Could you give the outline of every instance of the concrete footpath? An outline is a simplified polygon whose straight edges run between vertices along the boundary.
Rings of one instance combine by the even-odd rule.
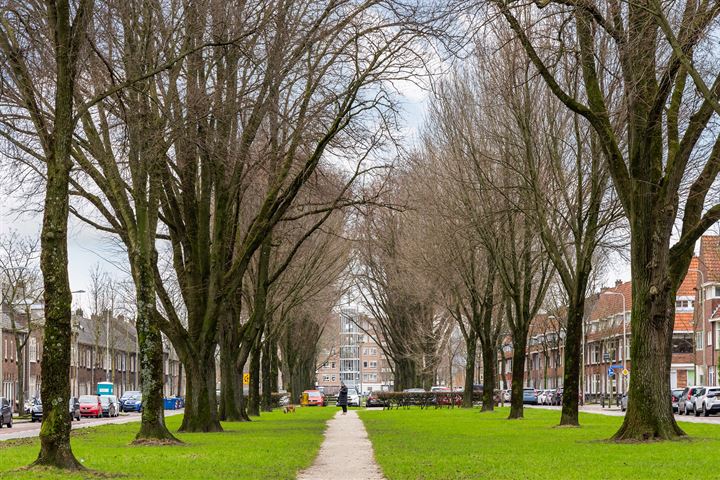
[[[373,450],[363,423],[359,418],[356,411],[351,410],[344,416],[340,410],[337,415],[329,421],[322,446],[312,466],[298,474],[298,480],[336,480],[341,479],[364,480],[384,480],[384,477],[374,458]]]

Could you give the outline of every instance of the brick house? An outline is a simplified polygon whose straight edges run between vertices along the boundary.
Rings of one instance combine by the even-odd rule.
[[[140,382],[137,339],[134,324],[123,317],[106,315],[86,317],[79,310],[72,315],[72,326],[71,363],[69,379],[72,396],[95,393],[98,382],[112,381],[118,396],[128,390],[140,390]],[[33,323],[39,326],[32,330],[21,359],[17,359],[14,346],[15,341],[11,326],[10,315],[16,315],[16,325],[27,325],[23,315],[3,304],[1,320],[2,339],[0,356],[2,360],[2,396],[16,401],[19,383],[18,378],[18,364],[21,360],[25,366],[25,397],[30,398],[39,395],[41,387],[42,330],[43,314],[42,305],[32,308]],[[184,395],[184,382],[181,364],[171,346],[166,341],[164,357],[164,396]]]

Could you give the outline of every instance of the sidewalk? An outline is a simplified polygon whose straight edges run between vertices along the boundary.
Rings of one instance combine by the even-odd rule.
[[[365,480],[385,480],[374,458],[372,447],[363,423],[359,418],[356,411],[350,410],[346,415],[342,415],[340,411],[334,418],[329,421],[324,440],[318,455],[311,467],[299,473],[298,480],[335,480],[342,479]]]
[[[625,412],[621,411],[620,407],[613,406],[609,408],[604,408],[597,404],[589,404],[579,408],[579,412],[621,417],[625,415]],[[682,416],[675,414],[675,420],[679,422],[699,423],[720,424],[720,416],[716,415],[707,417],[695,417],[694,415]],[[562,408],[558,406],[536,405],[525,405],[525,407],[546,409],[559,411]]]

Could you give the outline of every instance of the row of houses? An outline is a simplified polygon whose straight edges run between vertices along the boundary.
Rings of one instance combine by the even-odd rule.
[[[121,315],[114,316],[107,312],[86,317],[80,309],[72,314],[71,364],[68,379],[73,397],[96,392],[98,382],[112,382],[118,395],[126,391],[140,389],[139,357],[136,331],[133,323]],[[0,344],[0,377],[2,381],[0,395],[13,401],[18,401],[21,384],[24,392],[24,398],[28,399],[40,395],[41,381],[44,312],[41,305],[34,305],[30,308],[19,310],[3,302],[0,314],[0,330],[2,334]],[[164,377],[164,392],[166,396],[184,395],[184,385],[182,367],[173,349],[169,344],[165,346]],[[17,341],[24,345],[19,356],[16,347]],[[22,371],[23,381],[19,380]]]
[[[687,274],[677,293],[675,305],[675,319],[672,343],[672,361],[670,373],[671,389],[697,384],[719,385],[718,366],[720,362],[720,236],[708,236],[701,237],[699,254],[692,261]],[[630,358],[632,282],[617,282],[612,288],[605,288],[588,298],[583,332],[582,389],[586,396],[616,395],[626,392],[632,372],[632,362]],[[527,349],[525,372],[525,386],[539,388],[561,388],[563,379],[564,331],[562,313],[555,316],[545,313],[537,316],[531,327]],[[512,371],[512,347],[509,337],[503,341],[502,354],[498,359],[498,370],[501,374],[501,388],[509,387]]]

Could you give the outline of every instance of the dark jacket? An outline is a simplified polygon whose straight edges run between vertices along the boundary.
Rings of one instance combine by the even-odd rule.
[[[336,405],[339,406],[347,406],[348,402],[348,390],[346,386],[341,386],[338,396]]]

